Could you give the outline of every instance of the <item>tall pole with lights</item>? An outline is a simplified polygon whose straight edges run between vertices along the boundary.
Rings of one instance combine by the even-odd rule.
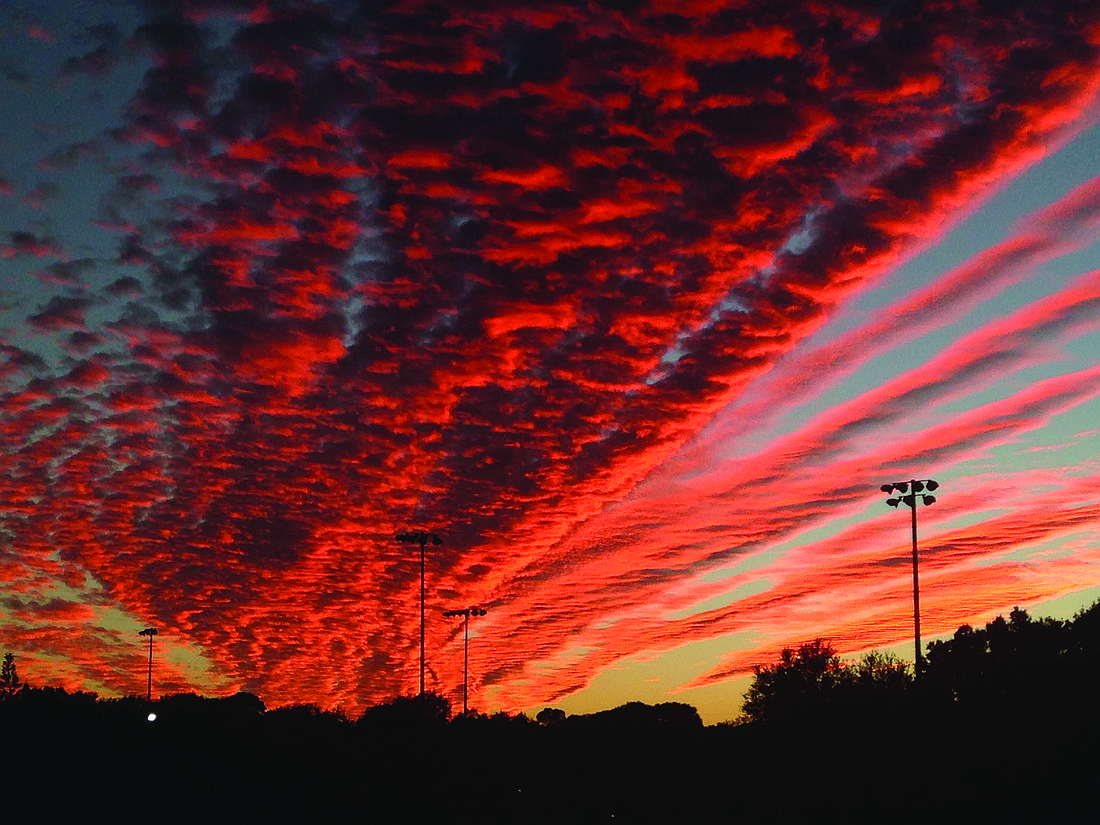
[[[157,629],[153,627],[148,627],[139,632],[139,636],[147,636],[149,640],[148,680],[147,687],[147,702],[151,702],[151,680],[152,668],[153,646],[153,639],[158,633]]]
[[[464,608],[445,611],[443,616],[448,617],[464,616],[464,673],[463,696],[463,715],[468,714],[468,678],[469,620],[471,616],[484,616],[488,612],[484,609],[479,607],[468,607]]]
[[[927,506],[935,503],[936,497],[929,494],[939,488],[938,482],[931,479],[913,480],[882,485],[880,489],[891,496],[886,502],[889,506],[896,508],[901,504],[911,507],[914,623],[915,660],[914,665],[915,678],[920,679],[922,658],[920,635],[919,586],[918,567],[917,516],[918,497],[923,505]],[[894,492],[901,494],[893,497]]]
[[[395,536],[396,540],[405,543],[419,544],[420,548],[420,657],[419,694],[423,695],[425,691],[425,546],[429,543],[439,546],[443,541],[434,533],[422,531],[401,533]]]

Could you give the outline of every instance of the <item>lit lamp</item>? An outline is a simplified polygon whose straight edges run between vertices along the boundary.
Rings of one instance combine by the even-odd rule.
[[[913,601],[914,605],[915,678],[920,679],[922,658],[920,632],[917,527],[917,511],[918,501],[926,506],[933,504],[937,498],[929,494],[939,488],[938,482],[931,479],[923,479],[882,485],[880,489],[885,493],[893,496],[885,502],[894,509],[903,504],[911,508],[912,528]],[[894,492],[901,494],[893,497]]]

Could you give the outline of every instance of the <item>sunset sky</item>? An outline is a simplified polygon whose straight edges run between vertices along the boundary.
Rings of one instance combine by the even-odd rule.
[[[1100,14],[1096,0],[757,4],[703,0],[586,3],[237,1],[7,2],[0,21],[0,651],[13,651],[23,680],[115,695],[144,693],[147,647],[138,630],[156,626],[154,693],[254,691],[270,706],[303,701],[351,711],[418,688],[419,572],[416,548],[393,541],[405,529],[432,529],[444,539],[427,558],[427,685],[462,703],[462,625],[443,610],[480,604],[489,614],[471,621],[471,706],[484,710],[598,710],[632,700],[692,702],[709,722],[736,717],[752,664],[772,661],[781,647],[824,636],[847,657],[876,647],[913,658],[909,512],[886,507],[881,483],[935,477],[938,502],[920,510],[922,627],[926,640],[1020,606],[1064,618],[1100,597]]]

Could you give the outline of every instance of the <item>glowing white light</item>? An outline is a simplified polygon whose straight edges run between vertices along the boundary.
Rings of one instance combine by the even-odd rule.
[[[154,712],[150,712],[147,717],[147,721],[152,722],[156,720],[157,716]]]

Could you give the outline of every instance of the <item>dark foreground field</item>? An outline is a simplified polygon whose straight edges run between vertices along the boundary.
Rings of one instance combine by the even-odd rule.
[[[100,699],[92,694],[34,687],[0,692],[0,809],[6,821],[86,819],[117,822],[502,823],[1100,822],[1100,607],[1094,606],[1071,621],[1033,620],[1022,610],[977,629],[961,627],[952,639],[930,645],[919,683],[898,660],[872,655],[857,663],[842,663],[821,640],[784,652],[776,665],[758,668],[741,723],[704,727],[693,707],[675,702],[654,706],[632,703],[598,714],[569,716],[549,708],[533,718],[511,714],[452,716],[447,701],[433,694],[401,698],[370,708],[357,721],[307,705],[268,710],[250,693],[216,700],[183,693],[148,704],[142,698]]]
[[[630,705],[594,716],[576,716],[544,724],[517,715],[443,719],[416,716],[414,699],[385,717],[350,721],[302,707],[263,712],[257,699],[246,695],[216,701],[181,695],[156,703],[159,718],[150,724],[143,700],[95,701],[94,697],[30,690],[0,703],[4,745],[5,805],[61,815],[109,814],[114,821],[482,822],[735,822],[1100,821],[1096,710],[1078,707],[1006,708],[977,716],[914,710],[901,716],[856,712],[796,723],[702,726],[690,707]],[[49,794],[33,791],[44,780]]]

